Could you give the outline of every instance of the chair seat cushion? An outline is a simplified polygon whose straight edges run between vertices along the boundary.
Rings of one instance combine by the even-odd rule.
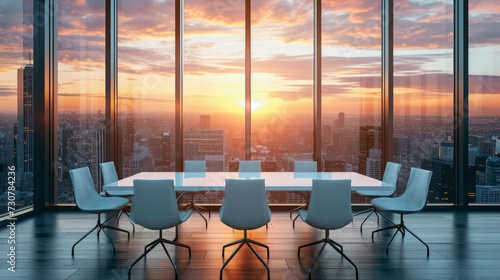
[[[394,192],[396,190],[359,190],[355,192],[366,197],[386,197],[391,196]]]
[[[407,200],[401,197],[393,198],[381,197],[383,198],[376,198],[371,201],[375,208],[381,211],[385,211],[397,213],[402,214],[407,214],[412,213],[419,212],[421,209],[412,205],[407,202]]]
[[[180,220],[183,222],[187,220],[190,216],[192,213],[192,209],[188,209],[190,210],[180,211],[179,212]]]
[[[133,196],[134,194],[133,190],[110,190],[106,191],[107,195],[113,197],[115,196],[120,197],[124,197]]]
[[[129,203],[129,200],[125,198],[119,197],[99,197],[99,198],[95,200],[92,204],[88,205],[87,205],[83,208],[79,208],[83,211],[91,213],[102,213],[116,211],[122,208]]]

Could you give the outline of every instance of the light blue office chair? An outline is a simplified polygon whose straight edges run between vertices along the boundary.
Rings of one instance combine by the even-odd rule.
[[[425,207],[431,178],[433,173],[430,171],[417,168],[412,168],[408,181],[406,189],[402,196],[394,198],[374,198],[371,203],[380,211],[386,211],[400,214],[400,224],[395,224],[392,226],[376,230],[372,232],[372,241],[374,237],[374,233],[391,229],[397,229],[388,244],[385,252],[388,254],[390,245],[397,233],[400,231],[404,238],[406,230],[427,247],[427,256],[429,256],[429,246],[405,226],[403,218],[403,214],[409,214],[419,212]]]
[[[308,173],[317,172],[317,162],[315,161],[295,161],[295,173],[299,173],[308,172]],[[292,192],[301,196],[306,200],[306,204],[300,206],[290,211],[290,218],[292,218],[292,213],[296,211],[298,211],[307,208],[309,202],[310,196],[310,192],[306,191],[294,191]],[[295,223],[299,216],[298,214],[294,219],[293,222],[293,228],[295,228]]]
[[[352,222],[351,195],[351,180],[321,180],[313,179],[311,198],[309,206],[309,210],[299,210],[299,214],[302,220],[313,227],[325,230],[325,238],[305,245],[299,246],[298,251],[299,259],[301,249],[312,245],[324,243],[309,271],[309,279],[311,279],[311,273],[323,251],[327,243],[331,246],[339,253],[350,263],[354,266],[356,273],[356,279],[358,279],[358,271],[357,267],[343,252],[343,247],[339,244],[329,238],[329,230],[339,229]]]
[[[115,166],[113,161],[102,163],[99,164],[101,171],[104,185],[110,184],[118,181],[118,177]],[[130,202],[130,198],[134,195],[133,191],[112,190],[105,191],[106,196],[115,197],[122,197],[127,198]],[[119,222],[120,217],[124,212],[127,217],[133,228],[133,232],[135,233],[135,226],[130,219],[129,211],[128,207],[125,207],[117,213],[117,222]]]
[[[261,172],[261,162],[259,161],[239,161],[239,172]]]
[[[105,234],[113,247],[113,251],[116,252],[115,247],[110,236],[108,234],[104,229],[106,228],[124,232],[128,234],[128,239],[130,239],[130,234],[128,231],[105,224],[115,215],[111,215],[105,222],[101,223],[101,213],[117,212],[127,205],[128,201],[127,199],[118,197],[102,197],[98,195],[95,189],[94,183],[88,167],[70,170],[70,175],[74,191],[76,203],[79,209],[87,213],[98,214],[97,224],[73,245],[72,250],[72,257],[74,253],[75,246],[96,229],[98,228],[97,237],[102,229]]]
[[[131,217],[132,221],[148,229],[159,231],[159,238],[145,246],[143,254],[133,262],[128,271],[128,278],[130,279],[132,267],[144,257],[159,244],[161,244],[169,259],[175,271],[175,279],[178,279],[178,273],[177,268],[165,246],[165,243],[186,248],[189,250],[189,255],[191,258],[191,248],[187,245],[167,240],[162,237],[162,230],[177,226],[188,219],[193,210],[179,211],[177,204],[173,180],[139,180],[137,179],[133,181],[134,185],[134,191],[135,195],[132,203],[131,212]]]
[[[400,164],[391,162],[387,162],[383,177],[382,182],[386,183],[392,186],[389,190],[359,190],[355,192],[368,198],[387,197],[392,196],[396,189],[396,186],[401,166]],[[369,212],[368,216],[364,219],[360,227],[361,233],[363,225],[370,216],[375,213],[377,217],[377,224],[379,221],[379,214],[390,222],[393,222],[389,219],[374,207],[365,210],[357,213],[352,216],[355,216]]]
[[[208,192],[206,191],[197,191],[195,192],[183,192],[180,196],[179,198],[183,196],[190,196],[191,200],[190,203],[187,208],[188,209],[192,208],[193,209],[204,219],[206,226],[207,229],[208,227],[208,222],[204,215],[201,213],[200,209],[203,210],[207,210],[210,219],[211,215],[210,211],[200,206],[198,206],[194,203],[194,199],[195,195],[204,195]],[[203,175],[206,171],[206,162],[204,161],[184,161],[184,172],[187,173],[193,172],[198,173],[203,173]]]
[[[251,230],[256,229],[265,225],[271,220],[271,213],[266,196],[264,179],[251,179],[245,180],[241,179],[226,179],[225,195],[220,211],[220,218],[222,222],[231,228],[244,231],[244,238],[234,242],[227,244],[223,246],[222,255],[224,257],[225,248],[231,246],[241,243],[231,256],[224,263],[220,271],[220,279],[222,279],[223,270],[245,243],[247,245],[267,269],[268,279],[270,278],[270,272],[268,266],[252,246],[252,244],[266,248],[269,259],[269,247],[263,244],[247,238],[247,230]]]

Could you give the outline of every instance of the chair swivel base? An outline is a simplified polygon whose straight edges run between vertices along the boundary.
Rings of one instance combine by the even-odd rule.
[[[298,256],[300,259],[300,252],[302,248],[314,245],[323,243],[323,245],[320,250],[318,255],[317,256],[310,269],[309,270],[309,279],[311,279],[311,274],[323,251],[327,244],[328,244],[333,247],[336,251],[350,263],[354,266],[356,274],[356,279],[358,279],[358,269],[356,265],[343,253],[343,248],[341,245],[334,241],[329,238],[329,230],[325,230],[325,238],[320,240],[315,241],[304,245],[299,246],[298,251]]]
[[[357,213],[353,215],[353,217],[362,214],[366,213],[370,212],[369,213],[365,218],[361,224],[360,227],[360,232],[362,232],[363,225],[372,214],[375,213],[377,217],[377,225],[379,222],[379,215],[381,216],[394,225],[396,225],[380,211],[374,207],[367,209]]]
[[[131,219],[130,218],[129,211],[127,211],[123,209],[117,214],[117,223],[119,223],[119,219],[120,219],[123,213],[127,216],[128,220],[132,226],[133,228],[133,232],[135,235],[135,226]]]
[[[107,219],[104,223],[101,223],[101,218],[99,213],[98,216],[97,224],[89,231],[75,243],[72,247],[72,256],[74,256],[74,252],[75,246],[88,236],[91,233],[96,229],[98,229],[97,235],[98,239],[100,234],[101,230],[105,233],[106,236],[109,240],[113,248],[113,252],[117,252],[116,251],[115,247],[111,238],[106,231],[103,230],[104,229],[106,228],[119,231],[124,232],[128,234],[128,240],[130,240],[130,233],[127,231],[122,229],[107,225],[105,223],[109,221],[114,215],[113,215]]]
[[[403,239],[405,235],[405,232],[409,232],[412,235],[423,244],[426,246],[427,254],[428,257],[429,255],[429,246],[421,239],[415,234],[411,231],[405,226],[403,218],[403,214],[400,214],[401,216],[400,224],[395,224],[392,226],[376,230],[372,232],[372,242],[374,239],[374,234],[377,232],[393,229],[397,229],[396,231],[390,240],[386,248],[386,253],[387,255],[389,251],[389,247],[398,232],[401,232]]]
[[[222,255],[223,259],[224,258],[225,248],[231,246],[238,244],[240,244],[236,250],[233,253],[224,263],[220,271],[220,279],[222,280],[223,272],[223,270],[236,254],[242,247],[245,243],[248,246],[261,262],[265,267],[266,267],[267,271],[268,280],[270,279],[270,271],[268,266],[256,251],[251,244],[252,244],[263,247],[267,249],[267,256],[269,259],[269,247],[266,245],[247,238],[247,230],[244,230],[244,238],[234,242],[227,244],[223,246]]]
[[[165,246],[165,243],[173,245],[187,248],[189,251],[189,256],[191,259],[191,248],[187,245],[180,243],[179,243],[164,239],[162,236],[162,232],[160,229],[159,234],[159,238],[157,239],[145,246],[144,251],[144,252],[139,258],[135,260],[129,268],[128,271],[128,279],[130,279],[131,275],[131,270],[135,264],[136,264],[143,258],[159,244],[161,244],[169,259],[174,269],[175,273],[175,279],[177,280],[178,278],[178,270],[169,253]]]
[[[207,229],[208,227],[208,222],[207,220],[200,210],[207,210],[204,207],[198,206],[192,201],[191,202],[187,207],[186,210],[192,208],[204,219],[206,226]],[[211,214],[209,210],[208,209],[209,218],[211,218]]]

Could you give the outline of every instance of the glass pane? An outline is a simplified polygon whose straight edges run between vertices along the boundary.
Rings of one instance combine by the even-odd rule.
[[[82,167],[89,167],[97,190],[100,191],[102,186],[99,169],[99,165],[103,160],[104,153],[105,115],[105,2],[98,0],[77,1],[65,0],[58,0],[58,97],[57,101],[58,119],[58,182],[55,192],[57,196],[57,202],[64,203],[74,203],[74,197],[73,188],[69,174],[69,170]]]
[[[116,166],[119,178],[130,176],[140,172],[153,171],[174,171],[174,149],[175,77],[175,32],[175,12],[173,0],[166,1],[156,0],[141,1],[121,0],[118,6],[118,133],[119,162]]]
[[[184,160],[206,160],[207,171],[228,171],[230,162],[236,162],[244,159],[245,119],[245,1],[241,0],[217,2],[206,1],[184,0],[184,95],[183,99],[184,113]]]
[[[381,151],[382,147],[381,122],[381,18],[381,6],[380,1],[363,1],[354,5],[348,5],[333,0],[323,1],[322,28],[322,68],[323,72],[322,83],[322,146],[323,170],[329,172],[356,172],[381,180]],[[353,194],[352,202],[363,202],[368,201],[363,197]]]
[[[11,211],[15,211],[33,205],[33,161],[34,157],[33,148],[33,109],[32,105],[33,89],[33,65],[32,61],[33,41],[33,3],[29,1],[0,1],[0,56],[0,186],[0,217]]]
[[[471,171],[469,183],[469,203],[500,203],[500,67],[500,37],[498,31],[498,22],[500,22],[500,15],[499,2],[494,0],[469,0],[469,149],[469,167]]]
[[[291,1],[279,0],[265,1],[252,1],[252,60],[251,64],[252,78],[252,114],[251,127],[252,160],[258,160],[262,162],[262,171],[293,171],[295,160],[308,161],[312,160],[313,144],[313,26],[314,15],[313,1]],[[295,198],[291,193],[277,192],[270,197],[270,203],[287,203]]]
[[[428,1],[424,0],[414,1],[395,1],[394,12],[394,161],[402,164],[400,176],[397,188],[397,195],[401,195],[405,189],[407,180],[412,167],[417,167],[433,171],[429,192],[429,202],[440,203],[454,203],[456,192],[454,177],[453,150],[453,7],[453,0]]]

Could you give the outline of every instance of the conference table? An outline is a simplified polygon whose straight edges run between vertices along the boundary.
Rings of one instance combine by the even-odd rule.
[[[142,172],[103,186],[103,190],[112,195],[124,195],[133,194],[133,181],[136,179],[146,179],[150,180],[167,179],[173,179],[175,190],[180,192],[191,191],[224,191],[225,187],[225,179],[254,179],[258,178],[265,179],[265,186],[267,191],[312,191],[312,179],[351,179],[352,191],[363,190],[390,190],[395,188],[395,186],[367,176],[354,172],[240,172]]]
[[[394,190],[395,186],[367,176],[354,172],[142,172],[112,183],[104,185],[103,189],[108,195],[115,196],[129,196],[133,195],[133,180],[138,179],[156,180],[165,179],[173,179],[175,190],[179,192],[200,191],[225,191],[225,179],[265,179],[265,185],[266,191],[312,191],[312,179],[351,179],[351,191],[364,190]],[[178,235],[178,226],[175,229],[175,240]]]

